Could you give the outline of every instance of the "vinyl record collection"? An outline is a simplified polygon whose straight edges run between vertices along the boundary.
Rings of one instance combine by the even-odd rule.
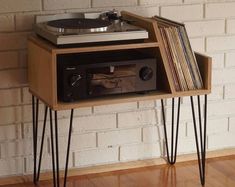
[[[203,89],[203,83],[194,53],[192,50],[188,37],[184,24],[178,23],[161,17],[155,16],[154,19],[156,19],[158,23],[159,28],[165,50],[167,59],[173,78],[176,91],[185,91],[199,89]]]

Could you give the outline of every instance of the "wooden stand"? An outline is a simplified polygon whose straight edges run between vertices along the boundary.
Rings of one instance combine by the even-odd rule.
[[[198,155],[201,183],[204,184],[205,168],[205,145],[206,141],[205,137],[206,133],[206,122],[207,96],[211,91],[211,67],[212,65],[211,58],[195,52],[199,68],[204,84],[204,89],[199,90],[181,91],[176,91],[174,86],[173,79],[169,65],[168,65],[165,51],[156,20],[145,18],[126,12],[122,12],[122,16],[126,19],[133,20],[135,24],[144,28],[149,32],[149,39],[144,41],[139,42],[113,43],[99,43],[83,46],[67,48],[58,48],[47,41],[36,36],[31,36],[28,41],[28,66],[29,90],[33,96],[33,124],[34,146],[34,182],[36,183],[39,179],[41,160],[41,152],[40,153],[38,169],[37,166],[37,142],[38,120],[38,101],[40,100],[45,103],[46,107],[44,118],[44,127],[45,129],[48,106],[50,110],[51,138],[52,154],[52,159],[54,179],[54,186],[59,186],[58,138],[57,125],[57,111],[71,109],[70,128],[69,132],[65,179],[64,187],[66,185],[66,181],[68,164],[68,160],[70,148],[71,134],[73,114],[73,109],[81,107],[101,105],[128,102],[137,101],[161,99],[163,112],[163,121],[165,127],[165,120],[164,107],[162,99],[172,98],[172,108],[174,109],[174,98],[179,97],[190,96],[191,98],[192,114],[195,127],[195,135]],[[57,56],[62,54],[83,53],[88,52],[117,51],[120,50],[138,50],[156,57],[158,70],[157,75],[157,90],[153,92],[142,95],[138,94],[129,94],[117,96],[111,96],[95,99],[89,99],[73,103],[64,103],[58,100],[57,93]],[[194,109],[193,96],[197,96],[199,105],[198,112],[200,109],[200,95],[205,95],[205,112],[204,117],[205,117],[204,130],[202,130],[201,113],[199,111],[199,139],[197,133],[195,111]],[[169,155],[166,128],[164,129],[165,135],[168,162],[172,164],[175,163],[177,150],[178,130],[180,107],[180,103],[179,101],[178,106],[176,137],[171,139],[171,159]],[[55,128],[53,131],[52,109],[55,113]],[[174,128],[174,111],[172,112],[172,128]],[[54,152],[54,145],[53,132],[55,130],[55,155]],[[41,151],[43,150],[43,142],[42,140]],[[56,166],[57,168],[57,177],[56,174]],[[44,129],[43,130],[43,138],[44,136]]]

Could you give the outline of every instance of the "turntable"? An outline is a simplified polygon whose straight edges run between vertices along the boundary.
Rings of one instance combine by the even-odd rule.
[[[124,40],[133,40],[148,39],[148,32],[144,29],[140,27],[133,25],[131,20],[123,20],[122,17],[118,16],[118,13],[114,11],[107,11],[109,12],[97,13],[71,13],[51,15],[42,15],[36,17],[36,23],[34,26],[35,33],[56,45],[77,44],[95,42],[123,41]]]

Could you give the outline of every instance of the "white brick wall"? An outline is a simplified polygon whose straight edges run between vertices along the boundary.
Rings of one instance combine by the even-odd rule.
[[[221,84],[225,84],[234,83],[235,81],[235,79],[234,68],[228,68],[230,69],[225,68],[227,69],[222,69],[214,70],[213,74],[212,81],[215,85]]]
[[[16,4],[15,0],[1,0],[0,3],[1,4],[0,11],[1,13],[14,12],[32,11],[36,11],[41,10],[41,4],[42,2],[38,0],[21,0],[21,2]]]
[[[104,146],[108,147],[112,146],[125,144],[136,143],[141,142],[141,130],[140,128],[136,128],[134,129],[127,129],[123,130],[107,131],[98,133],[98,141],[97,139],[98,146],[102,147]]]
[[[185,154],[195,152],[196,147],[195,142],[195,141],[194,137],[189,137],[191,138],[186,137],[188,138],[183,138],[179,139],[178,144],[178,150],[177,150],[179,154]]]
[[[235,43],[234,45],[235,40],[235,36],[230,36],[231,35],[227,36],[222,36],[208,37],[207,40],[207,47],[206,49],[208,52],[213,51],[222,51],[231,50],[235,48]]]
[[[208,97],[209,100],[222,100],[224,97],[224,86],[220,85],[214,86],[216,85],[213,85],[212,90],[212,92]]]
[[[225,57],[226,59],[226,64],[225,62],[227,68],[228,67],[235,67],[235,52],[228,52],[228,54],[227,52]]]
[[[19,61],[18,64],[19,62],[19,67],[23,68],[27,67],[27,49],[23,49],[25,50],[20,50],[19,53]]]
[[[156,126],[147,126],[143,128],[143,142],[146,143],[153,143],[159,141],[161,138],[160,134],[159,130],[160,131],[158,127]]]
[[[133,103],[124,103],[111,105],[107,105],[95,106],[94,109],[94,113],[98,113],[96,114],[103,113],[110,113],[114,112],[113,113],[117,112],[128,111],[136,110],[137,108],[137,103],[135,102],[131,102]]]
[[[14,31],[15,26],[14,21],[14,16],[12,15],[3,15],[5,16],[0,16],[0,30],[1,32],[4,31],[2,32],[7,31]]]
[[[228,99],[234,99],[235,97],[235,84],[229,84],[225,86],[225,98]]]
[[[32,27],[34,23],[34,15],[26,15],[22,14],[18,14],[15,16],[16,24],[15,26],[17,31],[25,31],[32,30]]]
[[[0,160],[0,174],[1,176],[14,175],[21,175],[24,171],[24,165],[23,158],[19,157],[19,158],[1,159]]]
[[[149,100],[147,101],[139,101],[138,103],[138,107],[141,108],[151,108],[155,107],[155,101]]]
[[[156,114],[154,110],[146,110],[144,111],[137,111],[133,112],[119,113],[118,116],[118,126],[119,128],[133,126],[138,126],[152,124],[156,124]]]
[[[235,7],[235,3],[233,2],[224,3],[222,0],[222,3],[210,3],[206,4],[206,8],[205,13],[206,18],[216,18],[221,17],[219,18],[234,17],[235,15],[234,9]]]
[[[160,143],[155,143],[149,144],[146,143],[142,144],[137,144],[122,146],[120,148],[120,159],[121,161],[136,160],[141,158],[142,159],[157,157],[159,157],[161,153],[160,148]]]
[[[208,119],[207,125],[208,123],[207,130],[207,134],[208,136],[216,134],[228,132],[228,118],[221,118],[217,119],[216,117],[215,119],[211,118],[213,119]],[[192,123],[188,123],[187,126],[187,137],[193,137],[194,135],[194,127]],[[199,125],[197,121],[197,130],[198,128],[197,132],[199,133]]]
[[[1,51],[6,50],[12,50],[25,49],[26,47],[26,45],[27,37],[29,33],[0,33],[0,40],[1,44],[0,49]]]
[[[32,147],[31,96],[28,92],[27,83],[27,37],[32,31],[35,15],[62,12],[92,11],[112,9],[127,10],[145,16],[161,15],[179,21],[183,21],[186,25],[192,46],[194,50],[208,53],[213,59],[213,78],[212,93],[208,98],[208,132],[207,136],[208,142],[207,146],[208,150],[222,149],[229,147],[235,147],[234,141],[235,129],[235,20],[235,0],[110,0],[23,0],[19,1],[11,0],[0,0],[0,79],[0,176],[19,175],[32,172],[33,164]],[[165,153],[163,149],[163,131],[160,101],[143,101],[83,108],[75,110],[69,167],[83,167],[102,164],[159,157]],[[192,123],[190,103],[189,98],[184,98],[182,102],[179,141],[179,154],[195,152],[195,143]],[[59,123],[60,159],[63,167],[66,149],[69,118],[69,111],[58,112]],[[47,123],[42,170],[51,170],[50,132],[48,120]],[[167,129],[169,137],[171,124],[171,100],[166,102]],[[39,138],[41,136],[44,108],[40,104]]]
[[[209,56],[212,57],[213,65],[213,69],[219,69],[224,67],[225,58],[225,54],[220,52],[216,53],[208,53]]]
[[[0,101],[0,106],[4,106],[17,105],[21,104],[21,90],[19,88],[15,88],[15,89],[0,90],[0,98],[6,98],[1,100]]]
[[[233,100],[234,101],[230,101],[216,102],[211,103],[213,102],[211,102],[208,109],[208,116],[217,116],[222,115],[220,116],[225,115],[231,115],[235,114],[235,101]]]
[[[190,38],[190,42],[193,49],[198,52],[204,52],[205,50],[205,41],[204,37],[193,37],[195,38]]]
[[[0,55],[0,69],[16,68],[18,67],[18,53],[15,51],[11,51],[7,52],[1,52]]]
[[[21,134],[21,128],[20,124],[15,124],[17,125],[11,125],[1,126],[0,137],[0,141],[13,140],[20,139],[22,135]]]
[[[227,25],[226,30],[227,28],[227,33],[232,34],[234,34],[235,32],[235,19],[228,19],[227,21]]]
[[[90,1],[80,0],[43,0],[43,6],[44,10],[53,10],[64,9],[81,8],[89,8],[90,6]]]
[[[95,130],[111,129],[116,127],[116,115],[114,114],[108,114],[106,115],[94,115],[85,117],[81,117],[74,119],[74,131],[79,132],[83,132]]]
[[[208,139],[208,148],[209,150],[222,149],[230,147],[234,147],[235,146],[234,139],[234,133],[232,133],[226,132],[228,133],[223,133],[209,136]]]
[[[0,77],[1,83],[0,88],[6,88],[17,87],[25,85],[27,82],[27,77],[26,70],[24,69],[14,69],[12,70],[0,71]]]
[[[225,24],[224,20],[209,20],[207,21],[201,21],[185,22],[186,28],[189,34],[189,37],[201,36],[216,35],[220,34],[224,34],[225,30]]]
[[[92,2],[92,6],[95,7],[113,7],[117,6],[115,7],[126,6],[135,6],[137,5],[137,1],[135,0],[117,0],[119,1],[113,0],[101,0],[103,1],[97,0],[93,0]]]
[[[202,19],[203,17],[203,5],[201,4],[197,4],[193,5],[189,5],[171,6],[163,6],[161,9],[161,16],[169,18],[175,20],[182,20],[180,21],[187,20],[195,20]]]
[[[122,7],[118,7],[117,10],[124,10],[129,11],[142,16],[147,17],[151,17],[155,15],[159,15],[159,7],[156,5],[151,6],[147,5],[148,6],[132,6]]]
[[[21,120],[21,107],[17,106],[18,107],[8,107],[0,108],[0,112],[1,116],[0,124],[6,125],[5,124],[19,123]]]
[[[83,166],[100,164],[107,163],[113,163],[118,161],[119,160],[118,155],[118,147],[115,147],[111,148],[101,148],[85,150],[79,152],[75,152],[75,166]]]
[[[235,117],[230,117],[229,120],[229,130],[228,128],[229,132],[235,132]]]
[[[85,134],[73,134],[72,139],[71,146],[71,150],[75,150],[73,151],[80,150],[90,148],[95,148],[97,143],[96,141],[97,137],[96,139],[96,133],[87,133]],[[65,153],[67,146],[67,138],[68,140],[67,136],[63,136],[62,139],[62,141],[64,145],[63,148]]]
[[[176,3],[181,4],[182,2],[182,0],[156,0],[158,1],[154,0],[139,0],[141,6],[142,5],[148,5],[159,4],[163,5],[164,4],[175,4],[173,3],[178,4]]]

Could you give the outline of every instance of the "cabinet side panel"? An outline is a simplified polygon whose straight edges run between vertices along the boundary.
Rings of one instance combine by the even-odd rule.
[[[198,65],[202,78],[204,86],[205,89],[211,91],[211,87],[212,71],[212,58],[201,54],[199,53],[195,53],[195,54],[197,61]]]
[[[34,43],[30,41],[28,43],[28,72],[29,88],[32,93],[43,101],[48,105],[52,107],[56,104],[55,85],[55,74],[53,66],[54,62],[53,61],[53,57],[51,53],[40,47]]]
[[[149,36],[150,40],[158,42],[156,41],[158,41],[156,36],[155,33],[155,28],[153,27],[153,23],[154,21],[150,19],[146,18],[143,17],[129,12],[123,11],[122,10],[121,14],[123,18],[129,20],[133,21],[132,25],[133,24],[139,26],[146,29],[149,33]]]

